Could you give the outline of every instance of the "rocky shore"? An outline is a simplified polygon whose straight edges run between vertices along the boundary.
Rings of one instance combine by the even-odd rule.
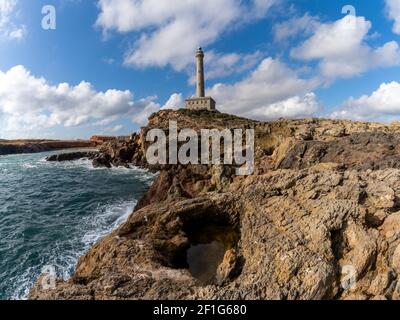
[[[107,165],[136,165],[160,172],[157,179],[138,204],[134,212],[123,225],[92,247],[79,261],[74,275],[67,281],[58,280],[55,290],[44,290],[41,277],[30,291],[30,299],[362,299],[400,299],[400,125],[396,123],[390,125],[317,119],[258,122],[223,114],[201,111],[172,111],[164,110],[150,117],[148,125],[126,142],[112,142],[104,144],[97,159]],[[255,128],[255,174],[245,177],[235,176],[231,166],[180,165],[152,167],[147,165],[144,156],[147,147],[144,138],[150,128],[168,129],[168,120],[177,121],[179,128],[191,128],[198,131],[205,128]]]
[[[56,150],[77,148],[81,148],[96,147],[95,143],[91,141],[59,141],[51,140],[53,141],[45,140],[0,140],[0,155],[20,154],[33,153],[43,152]]]
[[[119,167],[121,166],[129,168],[133,166],[144,168],[150,168],[146,163],[144,159],[143,153],[141,153],[139,149],[141,148],[139,139],[139,135],[135,134],[125,140],[113,140],[104,142],[97,146],[99,150],[95,151],[70,152],[53,155],[46,158],[46,161],[53,162],[58,162],[73,161],[85,158],[91,160],[93,167],[98,168],[104,167],[105,168]]]

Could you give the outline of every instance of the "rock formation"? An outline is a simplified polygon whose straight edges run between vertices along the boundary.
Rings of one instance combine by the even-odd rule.
[[[59,162],[72,161],[82,159],[84,158],[93,159],[99,156],[99,152],[94,151],[90,152],[82,151],[84,152],[75,152],[58,154],[50,156],[46,158],[46,161],[53,162]]]
[[[87,151],[63,153],[50,156],[46,159],[47,161],[54,162],[73,161],[85,158],[92,160],[93,167],[98,168],[110,168],[114,166],[117,167],[123,166],[128,168],[132,165],[147,168],[144,157],[144,154],[140,152],[141,146],[140,147],[139,137],[137,134],[133,134],[130,138],[122,139],[115,139],[101,143],[98,147],[99,151]]]
[[[259,122],[206,111],[179,110],[175,111],[162,111],[152,116],[140,135],[135,135],[125,150],[109,143],[102,152],[114,162],[127,163],[144,166],[145,134],[151,128],[168,128],[168,120],[176,120],[180,128],[254,128],[256,133],[256,173],[250,177],[237,177],[229,166],[180,165],[151,168],[160,171],[158,178],[138,204],[134,212],[123,225],[92,247],[79,261],[73,277],[66,282],[59,280],[54,290],[43,290],[40,278],[30,292],[30,299],[363,299],[400,299],[400,126],[396,123],[389,125],[318,119]],[[196,261],[190,261],[192,250],[197,250]]]

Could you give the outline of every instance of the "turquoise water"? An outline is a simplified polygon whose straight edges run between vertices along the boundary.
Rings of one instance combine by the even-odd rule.
[[[88,160],[60,163],[50,163],[43,160],[53,152],[27,155],[0,156],[0,299],[26,299],[29,289],[46,266],[54,266],[58,276],[67,279],[72,274],[78,258],[98,240],[109,233],[126,219],[131,212],[140,196],[145,192],[154,179],[154,174],[135,168],[93,169]]]

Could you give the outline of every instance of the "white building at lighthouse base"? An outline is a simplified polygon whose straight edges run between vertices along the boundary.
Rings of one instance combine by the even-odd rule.
[[[185,103],[185,107],[186,109],[197,110],[203,110],[216,111],[216,103],[214,99],[210,97],[194,97],[196,98],[191,98],[186,100]]]

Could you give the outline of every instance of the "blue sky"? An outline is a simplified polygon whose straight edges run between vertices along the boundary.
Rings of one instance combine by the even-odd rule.
[[[219,110],[256,119],[267,120],[283,117],[293,118],[314,116],[372,121],[390,121],[399,119],[400,105],[400,81],[399,77],[400,57],[400,0],[350,1],[356,16],[343,14],[342,9],[349,1],[289,0],[67,0],[0,0],[0,138],[86,138],[94,134],[124,135],[136,130],[145,123],[150,114],[162,108],[181,108],[185,99],[193,94],[194,51],[198,45],[202,45],[206,53],[207,92],[216,99]],[[42,29],[42,7],[50,4],[56,8],[56,30]]]

